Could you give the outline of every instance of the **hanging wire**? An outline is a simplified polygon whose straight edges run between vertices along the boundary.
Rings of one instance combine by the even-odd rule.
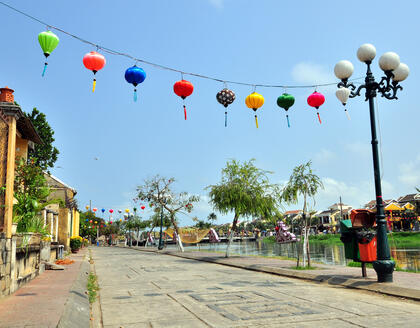
[[[236,81],[226,80],[201,74],[191,72],[187,72],[174,68],[160,64],[151,62],[140,58],[137,58],[132,55],[105,47],[97,44],[57,27],[47,23],[12,6],[0,0],[0,4],[30,19],[50,28],[60,32],[81,42],[95,47],[103,52],[113,55],[125,57],[157,68],[174,72],[179,72],[182,76],[187,75],[210,80],[232,84],[255,87],[274,88],[312,88],[337,85],[337,82],[326,83],[322,84],[302,85],[291,85],[269,84],[259,84]],[[348,81],[355,81],[363,79],[363,77],[357,77]]]

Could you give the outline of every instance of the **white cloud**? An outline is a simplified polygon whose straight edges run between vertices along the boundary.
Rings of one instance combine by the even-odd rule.
[[[328,68],[322,65],[306,62],[302,62],[295,65],[292,70],[291,74],[294,80],[299,83],[303,84],[316,85],[329,83],[333,83],[337,80],[334,75],[332,71]],[[326,87],[322,87],[322,90],[332,91],[336,91],[336,85]]]
[[[405,184],[409,187],[414,189],[414,187],[418,187],[420,184],[420,153],[414,160],[403,163],[399,165],[400,174],[398,177],[399,181],[400,181]]]
[[[219,9],[223,8],[224,4],[224,0],[208,0],[209,3],[213,6]]]
[[[352,152],[357,155],[360,156],[366,157],[371,155],[371,148],[370,144],[366,143],[358,142],[353,142],[355,143],[350,143],[345,146],[348,151]]]
[[[331,151],[326,149],[322,149],[314,155],[314,161],[324,164],[327,163],[336,158],[336,154]]]

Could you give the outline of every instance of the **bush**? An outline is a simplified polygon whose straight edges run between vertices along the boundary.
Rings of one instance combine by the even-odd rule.
[[[76,250],[80,249],[80,248],[82,244],[83,238],[79,236],[75,236],[77,237],[71,237],[70,240],[70,246],[72,250]]]

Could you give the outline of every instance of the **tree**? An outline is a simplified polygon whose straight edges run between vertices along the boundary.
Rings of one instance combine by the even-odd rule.
[[[41,145],[37,144],[35,145],[34,150],[30,152],[30,156],[36,160],[36,163],[41,169],[46,170],[53,167],[55,162],[57,161],[59,152],[57,148],[53,146],[54,138],[54,131],[51,127],[46,119],[46,115],[35,108],[34,107],[31,113],[24,113],[30,119],[43,142]]]
[[[321,180],[317,175],[313,173],[311,166],[311,160],[306,163],[295,167],[286,185],[283,189],[281,195],[282,200],[289,204],[297,204],[299,200],[299,196],[303,196],[303,208],[301,229],[301,237],[304,231],[303,252],[303,263],[305,267],[305,257],[307,254],[308,264],[308,268],[310,265],[310,259],[308,239],[309,230],[308,227],[308,198],[312,198],[315,205],[315,196],[320,188],[324,188]],[[299,266],[299,262],[300,252],[298,247],[297,266]]]
[[[255,218],[272,216],[276,211],[279,204],[278,191],[278,186],[275,184],[270,184],[267,176],[270,172],[257,168],[254,164],[254,159],[242,163],[236,160],[227,161],[226,167],[222,169],[222,176],[220,184],[208,186],[209,192],[210,202],[214,208],[216,210],[223,214],[234,213],[232,227],[226,252],[226,257],[230,256],[230,247],[233,239],[233,235],[237,230],[237,224],[240,217],[251,217]]]
[[[137,187],[138,197],[141,201],[147,201],[151,207],[156,206],[158,209],[166,211],[178,236],[177,242],[182,252],[183,250],[182,242],[179,237],[179,229],[175,218],[178,213],[192,212],[193,207],[193,203],[199,201],[199,197],[194,195],[190,195],[186,192],[177,193],[172,190],[172,185],[176,180],[173,178],[167,179],[158,175],[148,179],[145,179],[143,184]]]

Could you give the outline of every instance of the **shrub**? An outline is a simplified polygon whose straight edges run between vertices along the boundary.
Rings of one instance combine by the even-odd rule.
[[[83,240],[82,237],[78,236],[74,237],[71,237],[70,240],[70,246],[72,250],[75,250],[80,249]]]

